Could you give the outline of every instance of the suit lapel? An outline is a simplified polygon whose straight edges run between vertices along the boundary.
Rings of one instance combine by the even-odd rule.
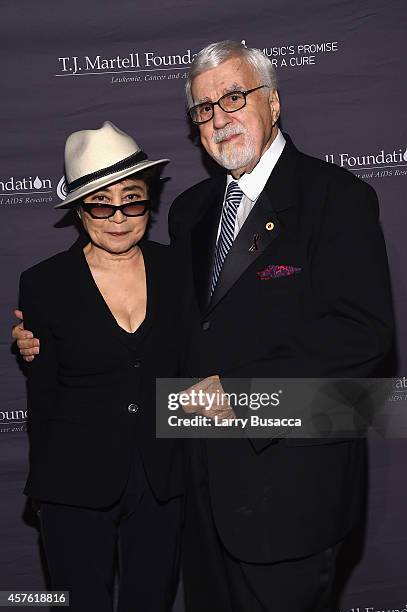
[[[286,134],[286,145],[265,187],[236,238],[224,262],[216,287],[209,304],[208,311],[216,307],[220,301],[238,280],[245,271],[272,243],[285,229],[281,222],[279,213],[294,205],[298,198],[296,178],[297,176],[296,167],[299,154]],[[212,262],[215,243],[211,243]],[[210,280],[208,276],[206,286],[208,293]]]
[[[103,333],[107,343],[110,347],[114,347],[115,343],[118,339],[114,327],[113,322],[117,324],[114,319],[96,284],[83,252],[84,246],[89,243],[89,236],[81,235],[76,242],[71,247],[68,252],[72,256],[76,266],[77,274],[76,282],[77,286],[77,292],[84,307],[87,317],[92,321],[93,325],[97,325],[100,329],[100,333]],[[114,344],[111,344],[113,340]]]
[[[263,191],[237,236],[224,262],[216,287],[209,304],[209,310],[212,310],[235,283],[243,273],[264,251],[279,234],[281,230],[278,220],[273,210],[267,194]]]
[[[217,234],[222,208],[224,194],[226,183],[225,178],[221,179],[215,179],[215,183],[209,194],[206,194],[206,202],[203,214],[198,222],[193,228],[191,237],[192,259],[193,272],[196,297],[202,313],[206,310],[209,299],[209,291]]]

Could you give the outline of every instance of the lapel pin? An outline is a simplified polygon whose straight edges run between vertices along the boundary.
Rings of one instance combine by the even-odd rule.
[[[253,239],[252,244],[249,249],[249,252],[254,252],[258,250],[258,245],[259,233],[258,235],[257,233],[253,235]]]
[[[267,221],[265,228],[269,231],[273,230],[274,226],[274,223],[270,221],[268,223]]]

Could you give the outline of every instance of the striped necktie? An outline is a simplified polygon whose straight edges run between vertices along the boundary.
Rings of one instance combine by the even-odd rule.
[[[215,289],[224,261],[234,241],[234,234],[237,211],[243,197],[243,193],[236,181],[231,181],[228,186],[222,212],[221,227],[215,253],[211,284],[211,297]]]

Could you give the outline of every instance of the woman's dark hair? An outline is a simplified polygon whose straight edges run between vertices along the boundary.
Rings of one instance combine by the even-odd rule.
[[[151,208],[154,212],[158,209],[161,192],[163,186],[160,177],[162,169],[162,165],[151,167],[131,175],[125,178],[132,178],[138,180],[144,180],[148,187],[149,195],[149,199],[151,204]]]

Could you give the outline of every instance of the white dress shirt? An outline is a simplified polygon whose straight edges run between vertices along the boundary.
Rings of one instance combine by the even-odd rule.
[[[269,147],[264,153],[257,164],[251,172],[243,174],[237,182],[244,195],[238,209],[235,225],[234,234],[235,239],[265,186],[284,148],[286,140],[280,130],[277,135]],[[225,199],[227,188],[231,181],[235,180],[230,173],[227,176],[227,182],[224,197],[223,206],[225,203]],[[217,240],[219,237],[221,224],[220,220],[218,228]]]

